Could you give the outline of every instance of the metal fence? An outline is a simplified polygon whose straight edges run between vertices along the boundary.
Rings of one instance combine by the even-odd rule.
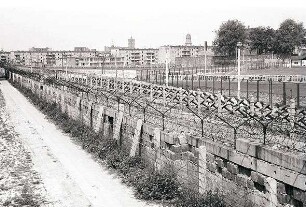
[[[259,76],[255,78],[242,76],[241,81],[241,86],[240,97],[248,99],[252,96],[258,101],[264,102],[270,104],[271,106],[276,104],[281,105],[286,105],[290,99],[294,99],[297,103],[297,107],[306,107],[306,80],[287,80],[284,75],[280,78],[264,78],[264,76]],[[207,91],[213,93],[217,93],[219,92],[224,95],[231,97],[237,97],[237,76],[219,76],[213,75],[191,74],[181,74],[173,72],[170,72],[168,76],[168,86],[179,87],[189,90],[194,90],[199,89],[203,91]],[[137,77],[138,80],[152,83],[162,85],[166,84],[167,80],[166,75],[164,71],[159,70],[157,71],[146,71],[140,72]]]
[[[183,132],[191,136],[200,137],[203,139],[209,139],[235,148],[236,139],[241,138],[245,138],[284,150],[293,150],[306,152],[306,121],[305,123],[306,111],[302,108],[297,108],[292,99],[288,105],[271,107],[263,103],[257,102],[254,100],[239,99],[218,94],[214,94],[207,92],[187,90],[174,87],[168,87],[136,81],[131,81],[122,79],[104,78],[96,76],[85,76],[77,74],[71,74],[68,78],[64,73],[46,77],[30,76],[42,80],[46,83],[51,84],[63,85],[72,90],[84,93],[95,98],[97,100],[102,101],[108,106],[118,110],[121,103],[125,105],[126,114],[133,116],[141,115],[145,121],[161,128],[166,131]]]

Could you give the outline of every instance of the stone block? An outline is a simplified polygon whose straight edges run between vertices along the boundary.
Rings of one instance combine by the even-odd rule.
[[[295,188],[293,190],[293,195],[294,199],[298,200],[304,203],[306,203],[306,192]]]
[[[253,171],[251,173],[251,179],[255,182],[261,185],[264,185],[265,183],[265,176],[257,172]]]
[[[215,156],[213,154],[209,153],[207,153],[207,157],[206,158],[207,162],[214,163],[215,161]]]
[[[254,183],[252,179],[247,179],[247,188],[251,190],[255,189],[254,188]]]
[[[236,181],[238,185],[243,187],[247,187],[247,185],[248,177],[244,175],[238,174],[236,178]]]
[[[199,138],[198,137],[194,137],[192,136],[186,135],[188,144],[195,147],[198,147],[199,143]]]
[[[187,160],[191,161],[195,163],[197,163],[197,159],[192,152],[186,151],[188,152],[183,152],[182,155],[183,160]]]
[[[145,123],[143,125],[143,131],[148,134],[150,135],[154,135],[154,127],[149,124]]]
[[[181,147],[182,149],[182,146],[180,145],[171,145],[170,148],[171,151],[175,153],[181,153],[182,151]]]
[[[217,157],[216,159],[215,157],[215,160],[217,164],[218,167],[223,168],[224,168],[224,162],[222,158]]]
[[[254,171],[252,171],[251,174],[251,178],[253,182],[258,182],[259,178],[259,173],[258,173]]]
[[[290,204],[291,203],[291,199],[289,195],[286,194],[282,194],[278,193],[277,195],[277,199],[280,204]]]
[[[236,164],[229,162],[227,164],[227,168],[229,171],[230,172],[234,174],[238,174],[238,166]]]
[[[173,136],[171,136],[171,133],[168,133],[164,131],[161,131],[161,136],[160,134],[161,138],[160,136],[162,142],[165,142],[169,144],[175,144],[173,138]]]
[[[217,168],[216,164],[212,163],[207,163],[207,166],[208,170],[214,173],[215,173]]]
[[[250,140],[241,138],[236,140],[236,147],[237,151],[239,151],[243,153],[247,154],[253,157],[257,157],[256,156],[258,152],[258,149],[262,144],[258,142],[251,142]]]
[[[277,193],[285,194],[286,192],[285,188],[285,184],[284,183],[278,182],[277,185]]]
[[[265,185],[265,180],[266,180],[264,175],[258,173],[258,178],[257,182],[261,185]]]
[[[226,178],[230,180],[231,176],[231,173],[226,169],[228,168],[222,168],[222,172],[221,173],[224,178]]]

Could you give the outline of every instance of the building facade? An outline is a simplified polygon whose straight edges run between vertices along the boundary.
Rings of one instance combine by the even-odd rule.
[[[168,45],[159,47],[158,56],[158,64],[162,66],[163,65],[165,65],[167,61],[170,66],[177,65],[176,60],[184,58],[189,59],[193,57],[197,57],[204,54],[205,48],[204,46],[198,46],[192,45],[191,36],[190,34],[187,34],[186,37],[185,45]]]

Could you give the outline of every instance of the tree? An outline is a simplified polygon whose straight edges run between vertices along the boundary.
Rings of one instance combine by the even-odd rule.
[[[250,30],[248,38],[250,48],[252,51],[255,50],[257,51],[257,54],[261,54],[271,52],[273,51],[275,39],[275,31],[273,28],[267,27],[257,27]]]
[[[273,50],[282,58],[286,58],[290,57],[293,51],[296,46],[300,46],[304,43],[305,39],[305,35],[306,35],[303,23],[298,23],[295,21],[291,19],[287,19],[281,23],[279,28],[276,32],[276,39]]]
[[[221,55],[231,56],[232,57],[236,55],[236,50],[237,42],[241,42],[244,44],[246,40],[246,29],[245,27],[240,21],[236,20],[229,20],[226,22],[221,24],[220,28],[219,29],[216,33],[217,36],[213,43],[214,47],[213,48],[214,52]]]

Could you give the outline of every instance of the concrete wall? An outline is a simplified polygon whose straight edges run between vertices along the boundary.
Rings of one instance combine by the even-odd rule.
[[[261,144],[244,139],[237,139],[236,144],[236,150],[205,138],[186,136],[186,143],[178,144],[181,135],[176,132],[166,132],[152,125],[142,122],[142,116],[129,117],[122,105],[109,108],[103,101],[63,87],[45,85],[39,82],[14,74],[9,76],[13,81],[18,82],[44,98],[49,102],[54,102],[73,119],[82,120],[84,124],[90,126],[94,129],[114,138],[129,152],[131,156],[140,155],[148,165],[159,171],[175,171],[180,182],[186,186],[202,193],[210,191],[217,192],[224,197],[225,202],[232,206],[306,206],[306,154],[300,153],[293,154],[275,150]]]

